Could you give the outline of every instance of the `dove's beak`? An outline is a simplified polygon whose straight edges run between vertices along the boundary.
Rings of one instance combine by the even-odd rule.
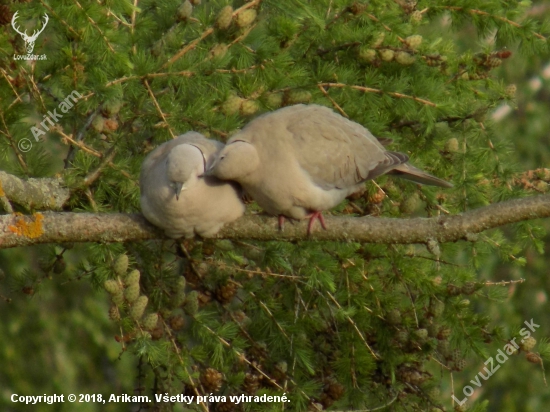
[[[214,165],[211,165],[210,167],[206,169],[202,176],[204,177],[205,176],[213,176]]]
[[[179,198],[181,194],[181,192],[187,189],[184,185],[184,184],[180,182],[176,182],[175,185],[175,192],[176,200],[179,200]]]

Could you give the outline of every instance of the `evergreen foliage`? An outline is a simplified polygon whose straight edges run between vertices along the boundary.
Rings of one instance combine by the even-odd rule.
[[[524,17],[532,5],[527,1],[447,1],[255,0],[249,1],[201,0],[70,2],[54,1],[1,4],[0,54],[0,169],[24,177],[45,177],[60,173],[72,192],[66,211],[139,212],[139,169],[144,156],[154,147],[191,129],[222,141],[255,116],[294,103],[323,104],[368,128],[376,137],[392,139],[391,148],[409,154],[414,165],[454,183],[454,189],[425,187],[383,176],[333,210],[334,214],[385,216],[399,218],[457,213],[492,203],[545,191],[550,177],[545,174],[520,175],[527,166],[517,155],[515,142],[499,132],[489,114],[502,103],[515,104],[515,87],[502,81],[512,57],[547,56],[548,23]],[[524,320],[542,324],[528,309],[499,316],[496,305],[517,282],[534,250],[543,254],[545,230],[539,222],[526,222],[454,243],[401,246],[334,242],[245,242],[214,240],[130,242],[123,244],[66,244],[2,252],[0,262],[8,276],[0,285],[1,311],[19,320],[0,324],[1,335],[11,337],[11,342],[0,345],[0,365],[14,365],[0,372],[0,406],[15,409],[10,393],[124,393],[150,396],[149,410],[273,411],[358,410],[451,410],[449,378],[464,370],[466,359],[480,364],[519,334]],[[13,54],[25,54],[24,42],[8,23],[17,9],[21,20],[38,24],[45,11],[51,17],[34,50],[48,59],[29,62],[14,59]],[[83,96],[36,142],[31,131],[74,90]],[[527,372],[541,381],[541,359],[550,360],[550,344],[537,336],[536,346],[521,349],[531,357]],[[227,400],[188,405],[154,402],[154,394],[227,396]],[[289,403],[230,403],[229,395],[287,395]],[[36,361],[15,356],[19,328],[28,328],[34,332],[26,346]],[[73,361],[43,360],[63,354],[56,333],[68,340]],[[506,265],[507,282],[499,286],[487,281],[498,265]],[[530,155],[527,143],[518,142],[523,157],[548,160],[548,149]],[[458,400],[477,368],[452,388]],[[41,325],[45,306],[55,316],[57,304],[64,314]],[[124,405],[88,405],[86,410],[126,410]],[[472,403],[471,411],[488,411],[486,401]],[[25,137],[33,147],[26,153],[17,144]],[[35,405],[34,411],[50,410],[47,405]],[[19,293],[34,297],[28,303]]]

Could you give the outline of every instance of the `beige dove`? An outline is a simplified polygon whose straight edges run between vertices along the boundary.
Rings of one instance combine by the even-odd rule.
[[[210,237],[216,234],[224,224],[235,220],[244,214],[245,207],[241,200],[239,186],[232,182],[223,182],[212,176],[203,176],[208,163],[224,145],[220,142],[206,138],[197,132],[189,132],[159,146],[147,156],[142,165],[140,179],[141,196],[140,200],[142,212],[148,221],[164,230],[166,235],[171,238],[192,237],[197,234],[203,237]]]
[[[310,218],[308,234],[316,218],[325,227],[321,212],[337,205],[346,197],[360,189],[364,182],[388,172],[418,183],[452,188],[450,183],[430,175],[407,163],[409,157],[402,153],[389,151],[363,126],[346,118],[323,106],[301,104],[283,108],[256,118],[232,137],[217,155],[207,173],[223,180],[232,180],[240,183],[245,191],[268,213],[279,216],[279,223],[281,227],[285,217],[296,219]]]

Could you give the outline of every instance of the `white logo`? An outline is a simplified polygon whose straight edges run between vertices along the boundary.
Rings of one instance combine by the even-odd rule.
[[[41,30],[35,30],[32,36],[28,36],[26,32],[22,32],[16,27],[15,22],[18,16],[18,10],[13,16],[11,22],[13,29],[19,34],[20,34],[25,42],[27,53],[31,54],[33,51],[37,37],[40,35],[45,28],[49,20],[48,14],[44,13],[44,22],[43,26]]]

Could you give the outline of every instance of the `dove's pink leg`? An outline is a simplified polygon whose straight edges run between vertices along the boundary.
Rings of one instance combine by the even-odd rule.
[[[308,224],[307,234],[311,236],[312,229],[314,222],[318,219],[322,227],[322,228],[326,230],[326,226],[322,212],[318,211],[316,211],[307,216],[308,218],[309,216],[310,220]]]
[[[281,231],[285,230],[284,229],[285,216],[281,214],[281,215],[278,216],[278,220],[279,230]]]

